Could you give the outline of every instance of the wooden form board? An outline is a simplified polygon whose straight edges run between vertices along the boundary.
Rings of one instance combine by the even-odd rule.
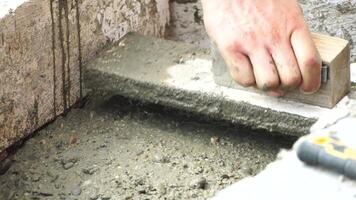
[[[83,88],[81,72],[83,68],[81,63],[86,63],[103,47],[123,37],[127,32],[135,30],[147,35],[163,36],[169,17],[168,3],[164,0],[148,1],[133,0],[129,1],[113,0],[45,0],[32,0],[26,2],[0,19],[0,160],[3,151],[16,142],[24,138],[66,111],[83,96]]]
[[[328,81],[322,84],[319,90],[313,94],[304,94],[297,90],[291,91],[282,98],[323,107],[332,108],[349,92],[351,84],[350,77],[350,46],[348,41],[338,38],[316,33],[311,33],[316,46],[321,56],[323,63],[329,66],[329,77]],[[220,85],[228,87],[256,92],[261,92],[255,89],[241,87],[231,78],[227,68],[223,59],[215,47],[212,48],[213,60],[213,70],[215,82]]]

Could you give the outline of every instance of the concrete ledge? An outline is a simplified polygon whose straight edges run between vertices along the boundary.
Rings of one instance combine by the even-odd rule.
[[[88,89],[105,91],[115,94],[172,107],[199,114],[206,115],[213,118],[226,120],[238,124],[249,126],[253,128],[266,130],[270,132],[279,132],[286,135],[299,136],[305,135],[320,116],[330,112],[330,109],[293,102],[282,99],[278,99],[259,94],[219,86],[215,84],[211,70],[211,61],[208,51],[191,45],[142,36],[135,34],[129,34],[113,46],[109,47],[88,64],[85,69],[85,84]],[[343,113],[344,106],[350,101],[347,97],[334,109],[336,113]]]

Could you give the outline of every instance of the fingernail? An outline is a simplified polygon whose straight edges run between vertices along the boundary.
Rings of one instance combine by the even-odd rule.
[[[282,91],[269,91],[266,93],[270,96],[278,98],[283,96],[286,94]]]
[[[319,90],[314,90],[310,92],[308,92],[301,89],[303,88],[299,88],[299,91],[303,94],[310,95],[315,93]]]

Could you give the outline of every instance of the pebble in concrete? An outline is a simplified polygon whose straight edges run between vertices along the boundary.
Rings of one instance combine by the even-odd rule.
[[[207,185],[207,181],[206,178],[202,177],[195,179],[191,182],[191,188],[198,189],[205,189]]]

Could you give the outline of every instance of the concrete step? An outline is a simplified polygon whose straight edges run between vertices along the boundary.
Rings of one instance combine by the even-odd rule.
[[[263,129],[268,133],[277,132],[291,136],[301,136],[307,134],[311,126],[316,122],[319,117],[327,114],[334,118],[347,112],[347,105],[352,99],[354,91],[334,108],[330,109],[290,101],[280,98],[275,98],[260,94],[219,86],[214,82],[211,70],[212,64],[209,50],[199,48],[193,45],[143,36],[131,32],[116,44],[107,48],[85,67],[85,84],[88,89],[106,91],[116,95],[120,95],[148,102],[155,103],[231,122],[248,126],[257,129]]]

